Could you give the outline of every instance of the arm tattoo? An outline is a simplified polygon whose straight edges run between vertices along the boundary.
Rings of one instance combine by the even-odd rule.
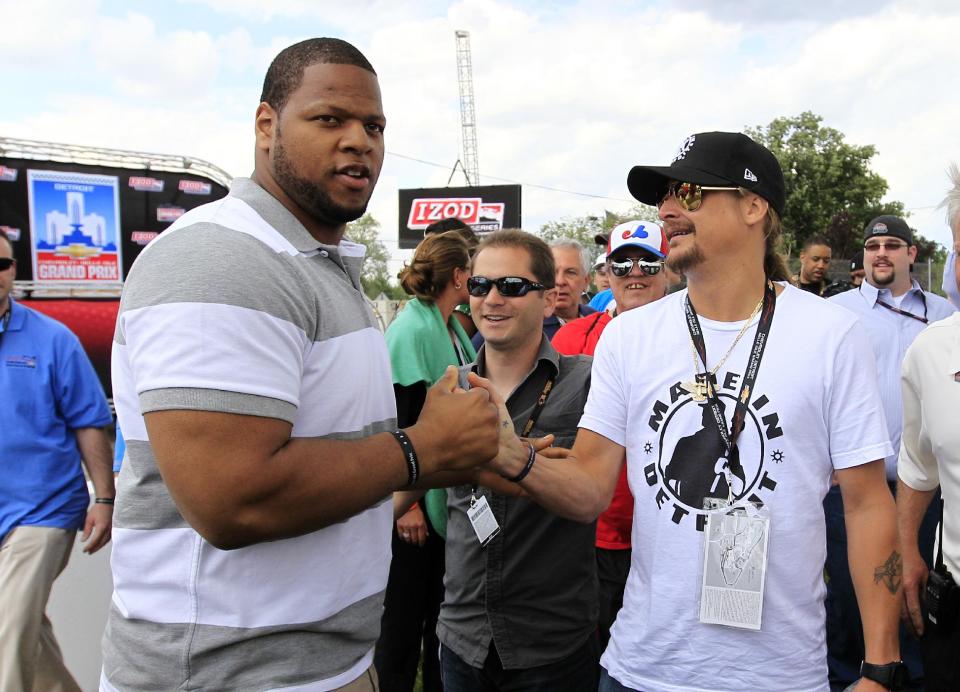
[[[877,585],[882,583],[892,594],[896,594],[900,587],[902,580],[902,561],[901,557],[897,551],[893,551],[891,555],[883,565],[875,568],[874,575],[874,581]]]

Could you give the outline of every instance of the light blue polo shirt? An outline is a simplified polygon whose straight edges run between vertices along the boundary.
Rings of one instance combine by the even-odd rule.
[[[75,529],[82,528],[89,499],[74,431],[79,428],[102,427],[112,422],[112,417],[99,380],[77,337],[62,324],[36,311],[18,304],[11,297],[9,322],[0,334],[0,541],[17,525],[28,525]]]

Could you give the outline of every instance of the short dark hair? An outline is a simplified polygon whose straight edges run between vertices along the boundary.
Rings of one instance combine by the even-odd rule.
[[[424,231],[425,239],[431,235],[439,234],[452,231],[457,233],[466,243],[471,253],[473,252],[479,243],[479,239],[470,226],[458,218],[454,217],[449,217],[428,225]]]
[[[509,248],[513,247],[525,250],[529,257],[530,270],[536,280],[547,288],[555,288],[555,263],[551,249],[541,238],[519,229],[505,229],[484,235],[473,256],[474,263],[482,251],[489,248],[505,247]]]
[[[264,81],[260,100],[269,104],[278,113],[287,102],[290,96],[301,84],[305,68],[315,64],[340,64],[357,66],[376,75],[375,70],[363,54],[351,44],[340,39],[323,37],[305,40],[287,47],[276,56],[268,68]]]
[[[11,255],[14,250],[12,241],[7,233],[0,227],[0,239],[6,241],[9,246],[11,250]]]
[[[808,237],[803,244],[800,251],[805,251],[816,245],[821,245],[830,248],[831,246],[828,240],[823,235],[815,234]]]

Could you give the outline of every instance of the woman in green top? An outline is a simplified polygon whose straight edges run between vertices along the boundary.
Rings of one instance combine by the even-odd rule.
[[[468,336],[453,314],[457,305],[468,302],[467,284],[470,260],[468,245],[457,232],[446,232],[426,237],[418,247],[411,262],[398,275],[404,291],[413,296],[387,329],[386,338],[391,360],[399,428],[406,427],[416,422],[425,400],[427,389],[442,376],[448,365],[464,365],[476,359],[476,353]],[[413,688],[422,642],[424,692],[441,692],[436,624],[443,595],[444,543],[446,524],[446,490],[430,490],[397,521],[393,539],[393,553],[385,600],[380,639],[376,646],[375,663],[383,692],[410,692]]]

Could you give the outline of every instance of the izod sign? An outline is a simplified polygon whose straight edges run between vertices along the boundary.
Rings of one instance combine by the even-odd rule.
[[[432,224],[450,218],[456,218],[471,227],[476,234],[481,235],[505,228],[520,228],[521,189],[519,185],[487,186],[408,189],[399,191],[399,246],[404,249],[415,248],[423,238],[424,231]]]
[[[482,198],[443,199],[431,198],[424,199],[420,198],[413,200],[407,224],[410,229],[424,229],[432,223],[448,218],[457,218],[469,225],[478,222],[480,207],[482,203]]]

